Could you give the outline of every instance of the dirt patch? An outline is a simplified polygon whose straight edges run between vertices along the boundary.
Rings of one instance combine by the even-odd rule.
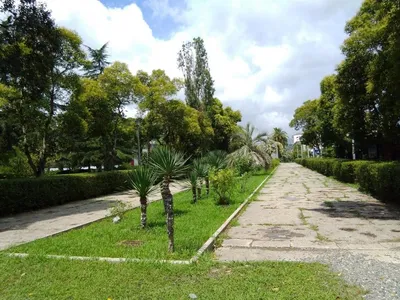
[[[142,245],[143,243],[143,241],[137,240],[125,240],[118,243],[118,244],[123,246],[134,247],[138,247]]]
[[[400,233],[400,230],[394,229],[391,230],[391,231],[396,233]]]

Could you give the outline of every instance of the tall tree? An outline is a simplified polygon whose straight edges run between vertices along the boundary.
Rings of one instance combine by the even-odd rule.
[[[106,43],[98,49],[94,49],[88,46],[85,47],[87,48],[89,53],[90,61],[86,62],[85,69],[86,72],[85,75],[91,78],[96,78],[101,75],[104,71],[106,67],[110,65],[110,62],[108,61],[109,55],[107,52],[108,43]]]
[[[340,97],[335,116],[337,124],[342,126],[355,141],[360,153],[366,155],[368,145],[375,144],[382,144],[385,149],[385,156],[390,159],[397,158],[392,150],[394,144],[400,144],[400,107],[398,99],[400,95],[398,83],[400,79],[400,65],[399,61],[400,53],[400,5],[399,1],[382,0],[382,1],[365,0],[356,16],[348,22],[345,29],[349,36],[343,44],[342,49],[345,59],[338,69],[338,89]],[[396,156],[400,158],[400,151]]]
[[[207,111],[212,102],[215,90],[213,80],[211,76],[208,61],[207,53],[205,48],[203,39],[199,37],[183,44],[181,49],[178,54],[178,66],[183,73],[184,79],[186,101],[187,105],[199,110]]]
[[[283,129],[279,128],[273,128],[273,132],[271,137],[272,139],[273,140],[280,143],[285,147],[287,146],[288,142],[288,135]]]
[[[306,144],[312,147],[320,148],[321,144],[321,133],[319,124],[320,120],[318,114],[319,98],[314,100],[309,100],[304,102],[302,106],[296,109],[293,118],[290,123],[290,126],[295,128],[295,130],[303,130],[302,143]]]
[[[119,130],[125,115],[124,111],[127,105],[138,101],[134,93],[137,80],[130,72],[126,64],[117,62],[104,70],[97,80],[87,79],[83,79],[83,90],[79,97],[84,102],[88,109],[90,115],[90,119],[89,129],[91,136],[100,138],[103,147],[104,159],[104,168],[107,170],[113,170],[117,157],[117,145],[119,134]]]
[[[21,0],[18,4],[12,0],[8,0],[1,5],[0,11],[6,14],[7,18],[0,25],[0,56],[0,83],[10,87],[19,94],[18,98],[12,98],[7,108],[7,114],[12,115],[18,121],[19,129],[19,141],[30,166],[36,176],[41,176],[44,171],[46,161],[50,153],[55,136],[53,132],[56,112],[68,101],[68,97],[76,82],[77,71],[82,65],[85,55],[81,49],[81,40],[78,35],[68,30],[57,27],[45,5],[39,4],[34,0]]]
[[[237,123],[241,121],[242,116],[239,110],[235,111],[229,106],[224,108],[222,103],[219,99],[215,98],[211,101],[211,105],[208,110],[209,114],[208,115],[211,120],[211,124],[214,131],[213,145],[212,149],[217,149],[225,151],[229,151],[229,146],[233,136],[239,129]]]

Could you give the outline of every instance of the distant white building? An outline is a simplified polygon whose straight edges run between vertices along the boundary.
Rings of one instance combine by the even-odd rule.
[[[293,136],[293,144],[296,144],[298,141],[299,143],[302,136],[302,134],[297,134]]]

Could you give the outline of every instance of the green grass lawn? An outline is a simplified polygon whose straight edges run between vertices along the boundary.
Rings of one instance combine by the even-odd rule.
[[[168,241],[167,237],[163,205],[161,201],[151,203],[148,208],[148,228],[144,230],[140,229],[140,210],[136,209],[126,212],[120,223],[115,224],[108,218],[79,229],[70,231],[56,236],[43,239],[9,249],[6,252],[14,252],[36,254],[47,254],[81,256],[118,257],[167,259],[190,259],[202,245],[265,178],[267,173],[251,176],[247,183],[247,188],[244,193],[237,190],[233,193],[231,206],[216,206],[212,192],[207,199],[204,190],[202,199],[196,204],[191,204],[192,196],[190,191],[182,192],[174,196],[175,218],[175,243],[176,251],[171,254],[167,252]],[[133,247],[118,244],[126,240],[140,241],[141,245]]]
[[[84,300],[105,299],[119,300],[126,299],[190,299],[189,294],[194,294],[200,299],[303,299],[307,300],[314,299],[322,300],[327,299],[361,299],[361,293],[359,289],[347,286],[338,275],[330,272],[326,266],[315,264],[280,262],[246,263],[215,263],[207,255],[200,260],[198,264],[188,265],[155,264],[143,263],[126,263],[116,264],[104,262],[86,261],[76,261],[49,259],[41,257],[11,258],[0,254],[0,291],[1,299],[35,299],[39,300],[52,299]]]

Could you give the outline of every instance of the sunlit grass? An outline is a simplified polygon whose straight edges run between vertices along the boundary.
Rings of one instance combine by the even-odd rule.
[[[353,300],[361,298],[361,290],[346,285],[339,276],[329,271],[327,266],[315,264],[280,262],[246,263],[217,263],[212,261],[207,254],[198,264],[186,265],[155,264],[143,263],[129,263],[115,264],[104,262],[76,261],[48,259],[42,257],[14,258],[6,257],[0,254],[0,294],[3,299],[25,299],[40,300],[57,299],[102,300],[111,299],[115,300],[124,299],[190,299],[188,294],[194,294],[199,299],[289,299],[303,300],[316,299],[320,300],[343,299]]]
[[[43,239],[9,249],[6,252],[14,252],[36,254],[47,254],[81,256],[119,257],[150,258],[187,259],[194,255],[202,245],[265,178],[267,173],[252,176],[248,181],[245,193],[236,188],[232,196],[232,200],[230,206],[219,206],[215,204],[213,192],[208,198],[203,189],[203,197],[195,204],[191,204],[192,196],[190,190],[174,195],[175,227],[175,252],[171,254],[167,250],[168,243],[165,224],[164,208],[161,201],[151,203],[148,208],[148,228],[144,230],[140,228],[140,211],[136,209],[126,212],[120,223],[115,224],[108,218],[79,229],[70,231],[56,236]],[[133,247],[119,244],[126,240],[137,241],[138,245]]]

